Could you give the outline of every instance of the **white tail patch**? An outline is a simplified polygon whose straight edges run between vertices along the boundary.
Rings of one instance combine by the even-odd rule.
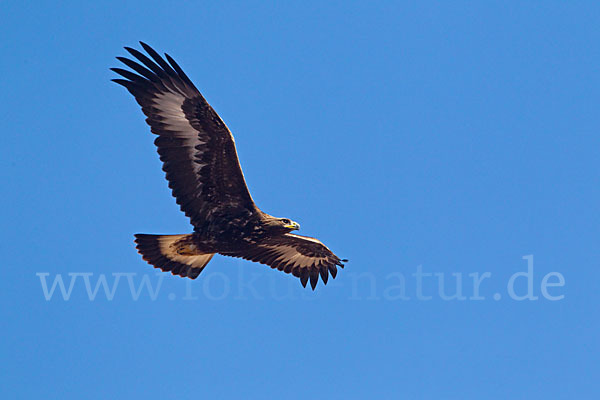
[[[194,255],[184,254],[178,253],[175,243],[188,235],[162,235],[157,237],[159,248],[162,254],[171,260],[177,262],[188,265],[193,268],[203,268],[211,259],[214,255],[214,253]],[[193,245],[188,245],[189,250],[194,250],[196,246],[192,244]]]
[[[137,234],[136,237],[137,248],[139,252],[147,262],[164,271],[170,271],[174,274],[189,277],[193,279],[197,276],[212,258],[215,253],[210,253],[202,254],[196,251],[196,247],[192,243],[181,246],[177,242],[192,235],[157,235]]]

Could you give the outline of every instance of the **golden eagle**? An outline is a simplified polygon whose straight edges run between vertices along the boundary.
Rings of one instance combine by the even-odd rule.
[[[246,185],[237,155],[233,136],[225,124],[174,60],[166,53],[164,59],[147,44],[139,42],[150,57],[132,48],[124,47],[138,62],[121,56],[116,58],[135,72],[119,68],[110,68],[125,79],[112,79],[128,90],[140,105],[152,132],[159,136],[154,141],[173,195],[181,209],[190,220],[195,230],[191,234],[171,235],[135,234],[136,247],[143,259],[155,267],[179,276],[195,279],[215,254],[242,258],[264,264],[298,277],[305,288],[309,280],[314,291],[320,274],[323,283],[327,284],[329,273],[335,279],[338,266],[343,267],[342,260],[317,239],[289,233],[300,228],[299,224],[287,218],[277,218],[263,212],[254,203]]]

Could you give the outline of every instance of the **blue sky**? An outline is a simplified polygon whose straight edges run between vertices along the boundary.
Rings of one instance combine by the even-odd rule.
[[[4,184],[1,189],[3,277],[0,281],[2,330],[0,380],[3,394],[11,398],[250,398],[565,399],[598,397],[600,214],[599,22],[600,6],[593,2],[152,2],[7,2],[2,2],[1,117],[4,153],[0,161]],[[139,39],[174,57],[233,131],[247,183],[257,204],[270,214],[292,218],[302,224],[301,234],[318,237],[349,263],[336,280],[314,292],[302,288],[298,280],[263,265],[217,256],[195,282],[156,272],[135,253],[133,233],[186,233],[192,229],[170,194],[144,118],[133,98],[110,80],[123,46],[138,46]],[[103,276],[115,293],[88,293]],[[48,292],[58,277],[73,289],[64,299],[58,286]],[[463,299],[448,299],[460,281]],[[475,279],[481,279],[478,296],[473,293]],[[516,300],[528,293],[537,300]]]

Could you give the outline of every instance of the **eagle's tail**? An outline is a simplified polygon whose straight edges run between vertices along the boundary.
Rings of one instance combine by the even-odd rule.
[[[174,275],[195,279],[204,268],[214,255],[214,253],[200,254],[194,251],[193,245],[187,244],[185,239],[189,239],[192,235],[188,234],[178,235],[165,235],[135,234],[135,238],[136,247],[143,259],[156,268],[160,268],[163,271],[169,271]]]

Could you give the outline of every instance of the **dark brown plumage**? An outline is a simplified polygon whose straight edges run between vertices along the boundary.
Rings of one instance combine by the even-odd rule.
[[[330,273],[335,278],[338,266],[343,267],[342,261],[317,239],[291,234],[300,225],[288,219],[273,217],[261,211],[254,203],[246,185],[238,159],[233,137],[224,123],[173,59],[165,54],[166,60],[146,44],[140,43],[149,56],[131,48],[125,48],[138,62],[122,57],[116,57],[136,73],[120,68],[110,68],[125,79],[112,79],[128,90],[140,105],[152,132],[159,136],[154,140],[169,184],[177,203],[194,226],[194,233],[182,235],[136,235],[136,246],[144,260],[156,267],[173,274],[195,279],[215,253],[259,262],[298,277],[304,287],[309,280],[314,290],[320,276],[326,285]]]

